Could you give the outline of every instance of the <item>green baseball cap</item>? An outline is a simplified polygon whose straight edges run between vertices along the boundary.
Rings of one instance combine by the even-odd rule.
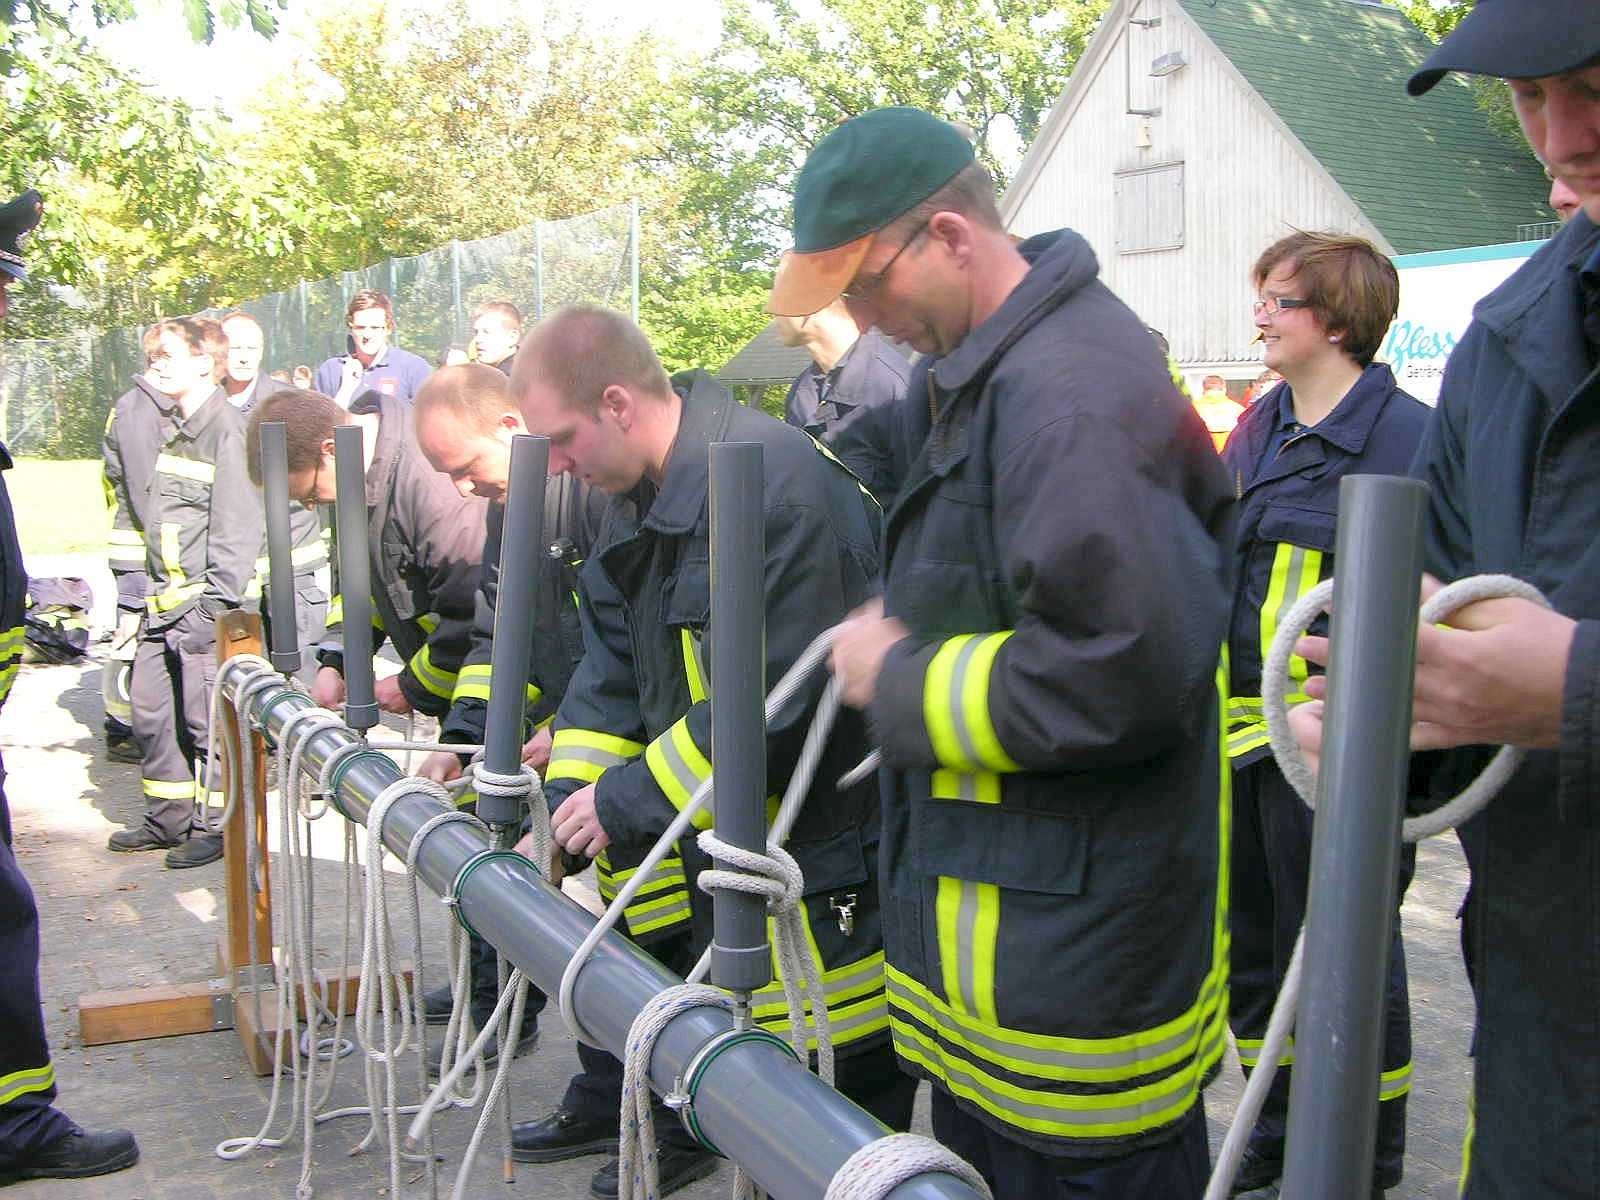
[[[796,179],[794,205],[794,248],[782,257],[767,308],[778,315],[807,316],[826,307],[850,284],[877,232],[940,190],[974,160],[973,144],[954,126],[922,110],[900,106],[875,109],[842,123],[812,150]]]

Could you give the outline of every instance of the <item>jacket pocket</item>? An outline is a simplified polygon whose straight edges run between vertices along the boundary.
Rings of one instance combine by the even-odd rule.
[[[1091,823],[1086,815],[1045,813],[977,803],[928,799],[912,802],[913,857],[921,874],[996,884],[1007,888],[1054,895],[1080,895],[1085,889]]]
[[[1257,537],[1263,543],[1286,543],[1328,553],[1334,551],[1337,519],[1335,512],[1278,502],[1268,505],[1262,514]]]
[[[867,862],[860,829],[852,827],[818,840],[804,843],[791,843],[787,848],[801,868],[805,878],[805,896],[865,885],[868,879]]]
[[[710,596],[709,557],[693,557],[683,560],[662,588],[660,618],[663,625],[704,629],[709,621]]]

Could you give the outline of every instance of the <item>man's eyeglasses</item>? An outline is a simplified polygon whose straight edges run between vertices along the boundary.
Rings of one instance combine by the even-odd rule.
[[[299,502],[304,508],[315,509],[321,502],[318,497],[322,462],[322,455],[318,456],[312,482],[307,494],[299,498]]]
[[[914,231],[884,265],[880,269],[868,276],[856,278],[841,294],[842,299],[859,301],[866,299],[885,282],[892,268],[900,256],[926,231],[931,220],[931,216],[918,225]]]
[[[1259,316],[1264,313],[1269,316],[1276,316],[1280,311],[1307,308],[1311,307],[1311,301],[1306,299],[1282,297],[1263,300],[1257,300],[1253,303],[1252,308],[1254,315]]]

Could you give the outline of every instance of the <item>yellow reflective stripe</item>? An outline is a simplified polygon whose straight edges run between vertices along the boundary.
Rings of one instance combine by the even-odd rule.
[[[343,623],[343,612],[342,595],[336,594],[330,600],[327,611],[326,626],[333,627]]]
[[[999,804],[1001,797],[1000,775],[992,772],[970,772],[941,768],[933,771],[931,783],[931,796],[937,799],[960,800],[974,803]]]
[[[1475,1083],[1469,1090],[1467,1101],[1467,1119],[1462,1151],[1458,1189],[1458,1194],[1465,1194],[1469,1179],[1475,1135]]]
[[[108,565],[113,569],[137,570],[145,565],[145,554],[142,548],[136,549],[130,549],[115,547],[108,547],[106,554]]]
[[[0,669],[0,700],[4,699],[9,693],[19,669],[17,664],[13,663]]]
[[[994,988],[994,968],[999,916],[999,894],[997,886],[942,876],[938,878],[936,909],[938,941],[945,994],[954,1010],[998,1029]]]
[[[431,635],[437,628],[440,622],[440,618],[437,614],[429,613],[424,613],[415,618],[419,626],[423,629],[426,634]]]
[[[999,1077],[929,1036],[918,1022],[906,1019],[907,1015],[927,1016],[909,1009],[901,985],[917,986],[890,965],[886,971],[889,989],[891,1031],[897,1053],[941,1080],[947,1089],[967,1099],[1007,1123],[1036,1133],[1073,1139],[1128,1136],[1165,1126],[1189,1111],[1199,1093],[1200,1084],[1220,1058],[1223,1049],[1224,1009],[1214,1008],[1210,1022],[1195,1031],[1177,1070],[1156,1081],[1115,1091],[1084,1093],[1027,1087]],[[1123,1071],[1125,1079],[1149,1074],[1143,1066]],[[949,1016],[949,1009],[924,991],[922,997]]]
[[[880,949],[865,957],[820,971],[832,1040],[842,1045],[887,1028],[888,1012],[884,989],[884,954]],[[752,1015],[762,1028],[786,1037],[792,1027],[783,987],[774,923],[769,916],[767,933],[772,955],[773,981],[752,994]],[[820,968],[824,960],[806,911],[802,909],[809,954]],[[810,1048],[815,1049],[815,1018],[808,996],[802,1000],[802,1017]]]
[[[1267,593],[1259,615],[1260,656],[1262,664],[1283,620],[1302,596],[1319,582],[1324,557],[1322,551],[1279,542],[1275,548]],[[1228,758],[1237,758],[1255,751],[1270,743],[1260,696],[1228,696],[1226,707],[1225,744]],[[1292,655],[1289,662],[1290,687],[1286,699],[1291,706],[1309,699],[1302,687],[1310,672],[1306,659]]]
[[[934,754],[941,765],[960,769],[1014,772],[1021,769],[1002,747],[995,732],[989,708],[989,684],[994,661],[1001,646],[1012,636],[1013,630],[983,635],[968,634],[949,639],[941,645],[930,662],[924,682],[924,719]]]
[[[551,757],[546,770],[546,780],[575,779],[589,784],[597,781],[606,770],[635,758],[645,749],[642,743],[603,732],[566,726],[553,735]]]
[[[414,676],[422,687],[432,694],[446,700],[451,698],[456,680],[456,674],[436,667],[432,662],[430,645],[424,644],[422,648],[411,658],[408,665]]]
[[[1258,1065],[1263,1039],[1257,1038],[1235,1038],[1235,1046],[1242,1067],[1252,1069]],[[1286,1044],[1284,1052],[1280,1056],[1278,1063],[1280,1067],[1292,1066],[1294,1062],[1294,1042],[1291,1034]]]
[[[704,668],[700,640],[686,628],[680,628],[680,636],[685,669],[691,701],[696,704],[709,698],[707,676]]]
[[[0,657],[8,656],[19,651],[25,642],[26,632],[25,626],[16,626],[0,633]]]
[[[319,566],[327,561],[327,553],[324,545],[319,541],[296,547],[291,550],[291,563],[298,568],[309,566]]]
[[[143,536],[139,531],[129,528],[120,528],[113,526],[107,533],[107,558],[110,563],[138,568],[144,565],[146,551]]]
[[[0,1105],[8,1104],[25,1094],[44,1091],[54,1086],[55,1078],[53,1063],[47,1063],[41,1067],[27,1068],[6,1074],[0,1076]]]
[[[457,676],[455,687],[451,698],[453,702],[465,699],[476,699],[487,703],[489,699],[489,688],[491,669],[488,664],[469,664],[463,666]]]
[[[146,796],[157,799],[192,800],[196,797],[197,789],[194,780],[172,781],[145,779],[142,782],[143,791]]]
[[[1380,1103],[1396,1099],[1410,1092],[1414,1064],[1408,1060],[1402,1067],[1381,1073],[1379,1097]]]
[[[691,912],[690,901],[682,859],[676,856],[669,856],[661,861],[624,912],[627,927],[632,936],[639,936],[688,920]],[[637,866],[611,871],[607,854],[603,852],[596,859],[597,884],[602,900],[609,904],[621,888],[637,872]]]
[[[198,460],[181,457],[163,452],[158,455],[155,466],[156,472],[189,479],[208,484],[214,482],[216,469],[214,464]]]
[[[645,751],[645,761],[655,781],[675,808],[681,810],[687,807],[699,786],[711,773],[711,764],[694,741],[685,715],[652,742]],[[696,813],[691,822],[695,828],[703,830],[712,828],[711,805],[707,804]]]

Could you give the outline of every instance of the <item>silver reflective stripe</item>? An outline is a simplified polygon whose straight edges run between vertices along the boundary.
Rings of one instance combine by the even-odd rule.
[[[980,1011],[975,980],[975,957],[973,952],[978,903],[978,884],[963,880],[959,882],[960,892],[957,914],[957,931],[959,952],[957,956],[957,973],[963,1011],[975,1014]]]
[[[975,635],[965,642],[958,651],[951,671],[949,705],[952,726],[961,746],[964,757],[969,763],[983,763],[967,725],[963,700],[965,693],[967,671],[971,661],[984,640],[983,635]]]
[[[562,745],[554,757],[558,759],[569,759],[588,763],[606,769],[629,762],[629,758],[623,755],[594,747],[569,744]]]

